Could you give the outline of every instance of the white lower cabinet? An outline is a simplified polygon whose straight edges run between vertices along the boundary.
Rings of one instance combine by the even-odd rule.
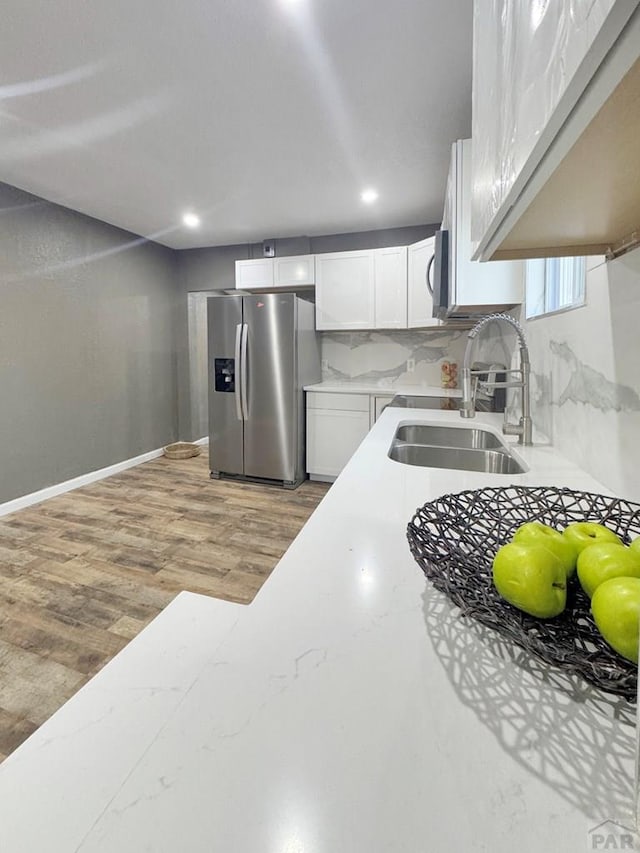
[[[338,476],[370,429],[370,396],[365,394],[320,393],[307,392],[307,454],[306,467],[311,478],[334,478]]]
[[[307,392],[307,427],[306,462],[307,472],[312,479],[336,479],[361,442],[387,405],[392,401],[394,395]]]

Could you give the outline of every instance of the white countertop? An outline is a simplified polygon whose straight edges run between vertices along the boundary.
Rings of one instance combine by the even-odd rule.
[[[587,830],[607,819],[630,823],[633,793],[634,713],[630,706],[588,688],[574,700],[553,671],[527,662],[490,632],[460,618],[426,580],[408,550],[404,530],[416,507],[444,493],[510,482],[562,485],[601,492],[606,490],[548,447],[517,448],[530,471],[510,477],[402,466],[386,457],[397,424],[412,421],[461,423],[456,413],[387,408],[251,605],[245,608],[184,592],[96,677],[0,766],[0,850],[4,853],[107,853],[232,851],[236,853],[471,853],[570,853],[587,849]],[[480,414],[475,422],[496,430],[502,416]]]
[[[447,389],[433,385],[414,385],[404,382],[396,382],[390,385],[390,379],[383,382],[369,381],[361,382],[326,380],[321,382],[305,386],[304,390],[308,392],[335,393],[363,393],[382,396],[392,396],[399,394],[426,396],[458,397],[462,394],[460,389]]]

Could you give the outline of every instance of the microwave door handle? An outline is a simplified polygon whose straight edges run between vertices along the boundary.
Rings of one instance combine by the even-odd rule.
[[[248,373],[247,360],[248,336],[248,325],[244,323],[242,329],[241,352],[241,400],[243,416],[243,420],[248,421],[248,405],[247,382]]]
[[[435,252],[431,257],[428,263],[426,271],[426,285],[429,292],[433,298],[434,293],[433,286],[431,280],[431,271],[433,267],[435,260]]]
[[[241,399],[241,383],[242,379],[241,368],[241,350],[242,324],[236,325],[235,348],[235,399],[237,420],[242,421],[243,417]]]

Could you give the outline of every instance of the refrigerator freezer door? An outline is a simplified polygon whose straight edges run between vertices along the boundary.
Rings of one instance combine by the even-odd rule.
[[[244,321],[247,326],[247,409],[245,413],[245,476],[293,482],[296,474],[297,420],[295,330],[295,296],[291,294],[265,294],[260,296],[247,296],[244,300]]]
[[[242,475],[244,470],[243,447],[243,421],[238,419],[240,394],[240,371],[236,342],[239,338],[237,330],[242,323],[242,297],[208,298],[209,392],[209,448],[210,470],[215,475],[225,473]],[[220,380],[221,366],[228,372],[229,380],[224,388]],[[216,360],[218,365],[218,382],[215,378]]]

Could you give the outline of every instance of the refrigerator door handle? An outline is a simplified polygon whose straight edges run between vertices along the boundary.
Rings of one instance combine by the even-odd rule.
[[[247,365],[248,333],[248,325],[244,323],[242,327],[241,350],[240,369],[241,381],[240,383],[243,420],[248,420],[248,407],[247,378],[248,374]]]
[[[244,420],[243,416],[241,398],[241,392],[240,388],[242,375],[241,372],[241,342],[243,325],[238,323],[236,327],[235,346],[235,399],[237,420],[242,421]]]

